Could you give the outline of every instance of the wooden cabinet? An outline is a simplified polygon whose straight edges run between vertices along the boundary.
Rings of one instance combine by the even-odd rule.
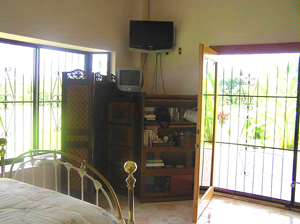
[[[119,185],[125,177],[122,168],[124,163],[128,160],[134,160],[138,165],[138,170],[135,176],[137,180],[136,187],[136,194],[142,202],[151,201],[162,201],[191,199],[193,195],[194,164],[195,146],[196,123],[190,122],[183,118],[185,111],[197,107],[197,96],[158,95],[137,94],[131,99],[113,100],[109,103],[108,124],[108,156],[107,160],[108,166],[108,177],[117,192],[126,194],[128,192]],[[169,109],[171,116],[171,122],[169,128],[163,128],[155,121],[154,110],[159,107],[164,107]],[[150,134],[155,135],[154,139],[149,138]],[[162,142],[164,138],[166,142]]]
[[[140,149],[141,136],[137,129],[140,127],[141,116],[139,100],[140,100],[140,94],[136,94],[136,96],[131,99],[111,99],[108,106],[108,122],[107,159],[107,175],[108,179],[117,193],[127,195],[127,188],[124,182],[127,177],[123,167],[126,161],[131,160],[135,161],[139,163],[138,155],[141,148]],[[136,174],[135,176],[138,180],[139,176],[140,175]]]

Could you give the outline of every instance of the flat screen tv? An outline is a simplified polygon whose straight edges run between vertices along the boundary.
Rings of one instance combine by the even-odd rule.
[[[130,22],[129,46],[129,50],[148,51],[171,51],[173,46],[174,31],[173,22],[161,21],[139,21],[135,20]]]
[[[122,91],[133,92],[138,92],[141,90],[142,86],[142,72],[140,68],[126,67],[119,67],[121,68],[117,68],[116,83],[118,89]]]

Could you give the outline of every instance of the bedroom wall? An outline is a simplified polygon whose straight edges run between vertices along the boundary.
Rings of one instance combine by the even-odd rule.
[[[112,51],[116,52],[116,66],[131,66],[136,60],[128,49],[128,28],[130,19],[139,19],[141,14],[142,1],[138,0],[123,1],[125,0],[114,0],[110,1],[104,0],[90,0],[86,1],[78,0],[53,0],[49,1],[33,0],[0,0],[0,32],[13,34],[45,40],[68,44]]]
[[[129,20],[134,19],[141,19],[144,14],[146,9],[145,5],[147,0],[87,0],[25,0],[0,0],[0,39],[2,34],[7,37],[6,33],[55,42],[54,45],[61,43],[65,44],[105,50],[114,52],[113,57],[117,60],[112,62],[114,67],[123,66],[132,66],[140,61],[141,54],[130,52],[128,42]],[[53,170],[49,169],[47,173],[50,178],[47,183],[47,186],[54,190],[54,179]],[[25,181],[30,180],[31,176],[31,169],[27,169],[25,173]],[[36,180],[39,186],[43,186],[41,176],[37,176]],[[15,37],[8,37],[15,40]]]
[[[163,76],[167,93],[172,94],[197,94],[198,78],[198,53],[199,43],[203,43],[207,45],[228,45],[268,43],[295,42],[299,41],[299,5],[298,1],[292,0],[254,0],[250,1],[232,0],[190,0],[186,1],[180,0],[151,0],[150,15],[150,20],[160,20],[173,21],[177,31],[177,45],[169,55],[163,55]],[[145,88],[148,93],[151,93],[152,80],[155,62],[155,55],[150,53],[146,67],[146,84]],[[161,82],[159,78],[159,93],[162,93]],[[182,47],[182,55],[178,54],[178,47]]]

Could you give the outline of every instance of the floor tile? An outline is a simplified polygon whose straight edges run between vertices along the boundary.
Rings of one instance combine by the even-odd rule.
[[[261,205],[219,196],[214,196],[212,200],[196,224],[273,224],[300,224],[300,213],[288,210]],[[154,203],[140,203],[136,198],[135,203],[135,216],[136,224],[193,224],[192,220],[193,212],[193,201],[164,202]],[[128,217],[127,197],[119,196],[120,203],[122,208],[123,216]]]

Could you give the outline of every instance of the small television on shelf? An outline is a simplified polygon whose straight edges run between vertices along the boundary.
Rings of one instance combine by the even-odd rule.
[[[142,72],[140,68],[126,67],[119,67],[118,69],[117,67],[116,82],[117,88],[122,91],[133,92],[138,92],[141,90],[142,86]]]
[[[151,52],[164,52],[171,51],[173,46],[174,35],[174,31],[173,22],[163,21],[145,21],[131,20],[130,23],[129,45],[129,49],[133,51],[139,51],[148,53]]]

